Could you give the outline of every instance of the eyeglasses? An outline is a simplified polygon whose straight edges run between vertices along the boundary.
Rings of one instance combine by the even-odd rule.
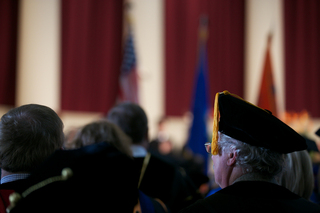
[[[211,154],[211,143],[209,142],[207,143],[204,144],[204,145],[207,152],[207,153]]]

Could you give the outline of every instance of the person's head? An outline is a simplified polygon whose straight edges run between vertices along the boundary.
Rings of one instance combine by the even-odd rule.
[[[231,184],[237,178],[244,174],[250,173],[255,174],[257,178],[263,177],[264,180],[270,180],[270,181],[282,171],[285,161],[285,156],[282,154],[266,148],[254,146],[248,144],[240,141],[224,134],[219,132],[219,143],[218,141],[219,150],[218,154],[211,157],[214,163],[215,181],[218,184],[223,188]]]
[[[139,105],[132,103],[128,102],[124,102],[124,103],[119,104],[114,107],[109,111],[107,116],[107,120],[119,126],[131,139],[134,145],[135,144],[141,144],[147,141],[148,139],[148,120],[145,112]]]
[[[212,154],[216,182],[223,188],[231,184],[237,179],[244,175],[249,173],[251,179],[257,179],[271,181],[275,181],[275,176],[281,172],[283,168],[285,159],[285,154],[296,151],[305,150],[307,146],[304,138],[284,123],[274,116],[267,110],[262,109],[226,91],[222,93],[217,93],[215,103],[212,142],[206,144],[207,151]]]
[[[310,199],[313,190],[314,184],[314,180],[312,164],[311,159],[307,151],[303,149],[303,151],[292,152],[287,154],[287,158],[284,170],[281,174],[278,179],[279,184],[287,188],[291,191],[308,200]]]
[[[72,144],[74,144],[76,148],[80,148],[85,146],[102,142],[106,142],[111,144],[117,148],[120,151],[128,155],[128,156],[132,156],[131,149],[130,151],[131,140],[119,127],[111,123],[106,120],[101,120],[90,123],[79,129],[74,138]]]
[[[57,114],[50,108],[42,105],[34,104],[28,104],[10,110],[0,118],[0,165],[3,170],[14,173],[24,172],[29,173],[46,159],[56,150],[62,148],[64,138],[63,129],[63,123]]]

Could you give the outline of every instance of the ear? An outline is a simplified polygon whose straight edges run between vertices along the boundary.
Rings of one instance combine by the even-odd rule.
[[[236,162],[237,154],[237,153],[234,149],[232,152],[228,153],[228,157],[227,164],[229,166],[234,166]]]

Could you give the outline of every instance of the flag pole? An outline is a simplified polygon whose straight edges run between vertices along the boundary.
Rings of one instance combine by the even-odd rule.
[[[206,43],[208,35],[208,31],[207,27],[208,23],[208,19],[206,15],[202,15],[199,20],[198,43],[198,59],[195,74],[194,90],[193,95],[191,110],[193,115],[193,119],[191,123],[189,133],[189,137],[187,143],[189,148],[193,153],[195,155],[200,156],[203,160],[203,174],[207,175],[208,169],[208,154],[205,149],[204,144],[208,142],[207,119],[207,115],[209,107],[208,98],[207,77],[207,68],[206,47]]]

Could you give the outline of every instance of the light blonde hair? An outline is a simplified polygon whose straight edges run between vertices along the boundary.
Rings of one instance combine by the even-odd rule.
[[[284,186],[291,191],[308,200],[310,199],[314,186],[314,181],[311,158],[306,150],[298,151],[287,154],[286,166],[284,170],[279,177],[278,181],[280,185]]]

